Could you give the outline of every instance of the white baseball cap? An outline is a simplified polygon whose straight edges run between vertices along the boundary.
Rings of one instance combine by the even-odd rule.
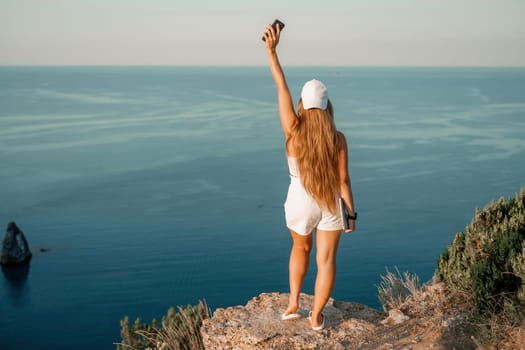
[[[318,108],[323,110],[327,108],[328,99],[327,90],[326,86],[319,80],[313,79],[314,80],[307,81],[304,85],[301,93],[301,97],[304,109]]]

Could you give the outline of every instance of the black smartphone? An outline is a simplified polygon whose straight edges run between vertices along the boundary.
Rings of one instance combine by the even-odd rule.
[[[282,31],[284,29],[285,25],[283,22],[278,19],[276,19],[272,24],[273,29],[276,31],[277,31],[277,24],[279,27],[280,31]],[[265,41],[265,39],[266,38],[262,37],[262,40]]]
[[[277,30],[277,26],[278,24],[281,31],[284,29],[285,25],[283,22],[278,19],[277,19],[273,22],[272,27],[275,29],[273,30]]]

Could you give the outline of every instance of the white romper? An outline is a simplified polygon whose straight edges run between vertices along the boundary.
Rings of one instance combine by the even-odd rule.
[[[288,157],[288,164],[290,175],[290,183],[286,200],[284,204],[286,223],[288,228],[301,235],[307,236],[312,233],[314,228],[326,231],[335,231],[344,229],[342,219],[339,214],[339,207],[336,215],[332,214],[327,208],[320,207],[310,194],[304,188],[300,178],[296,157]],[[334,198],[337,204],[340,202]]]

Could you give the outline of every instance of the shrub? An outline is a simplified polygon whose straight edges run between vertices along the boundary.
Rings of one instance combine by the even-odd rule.
[[[211,312],[204,301],[200,301],[196,306],[188,305],[184,307],[178,306],[178,313],[172,306],[161,320],[161,326],[160,330],[155,319],[151,324],[141,323],[138,317],[132,328],[129,325],[129,320],[127,316],[121,320],[121,343],[117,344],[117,350],[144,350],[148,349],[169,350],[197,350],[204,349],[200,333],[200,330],[203,320],[210,317]]]
[[[481,315],[490,316],[502,312],[508,313],[515,321],[524,319],[525,301],[525,187],[521,192],[507,202],[502,198],[485,206],[482,210],[477,210],[472,221],[466,228],[465,232],[458,233],[449,247],[439,256],[437,275],[450,287],[471,292],[477,312]]]

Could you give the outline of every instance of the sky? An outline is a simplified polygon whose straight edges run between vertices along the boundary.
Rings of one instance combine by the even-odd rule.
[[[277,0],[252,1],[244,0],[0,0],[0,65],[163,65],[250,66],[265,65],[267,61],[265,47],[261,39],[265,26],[278,17],[285,23],[278,50],[282,62],[287,65],[350,66],[525,66],[525,0],[323,0],[319,1]]]

